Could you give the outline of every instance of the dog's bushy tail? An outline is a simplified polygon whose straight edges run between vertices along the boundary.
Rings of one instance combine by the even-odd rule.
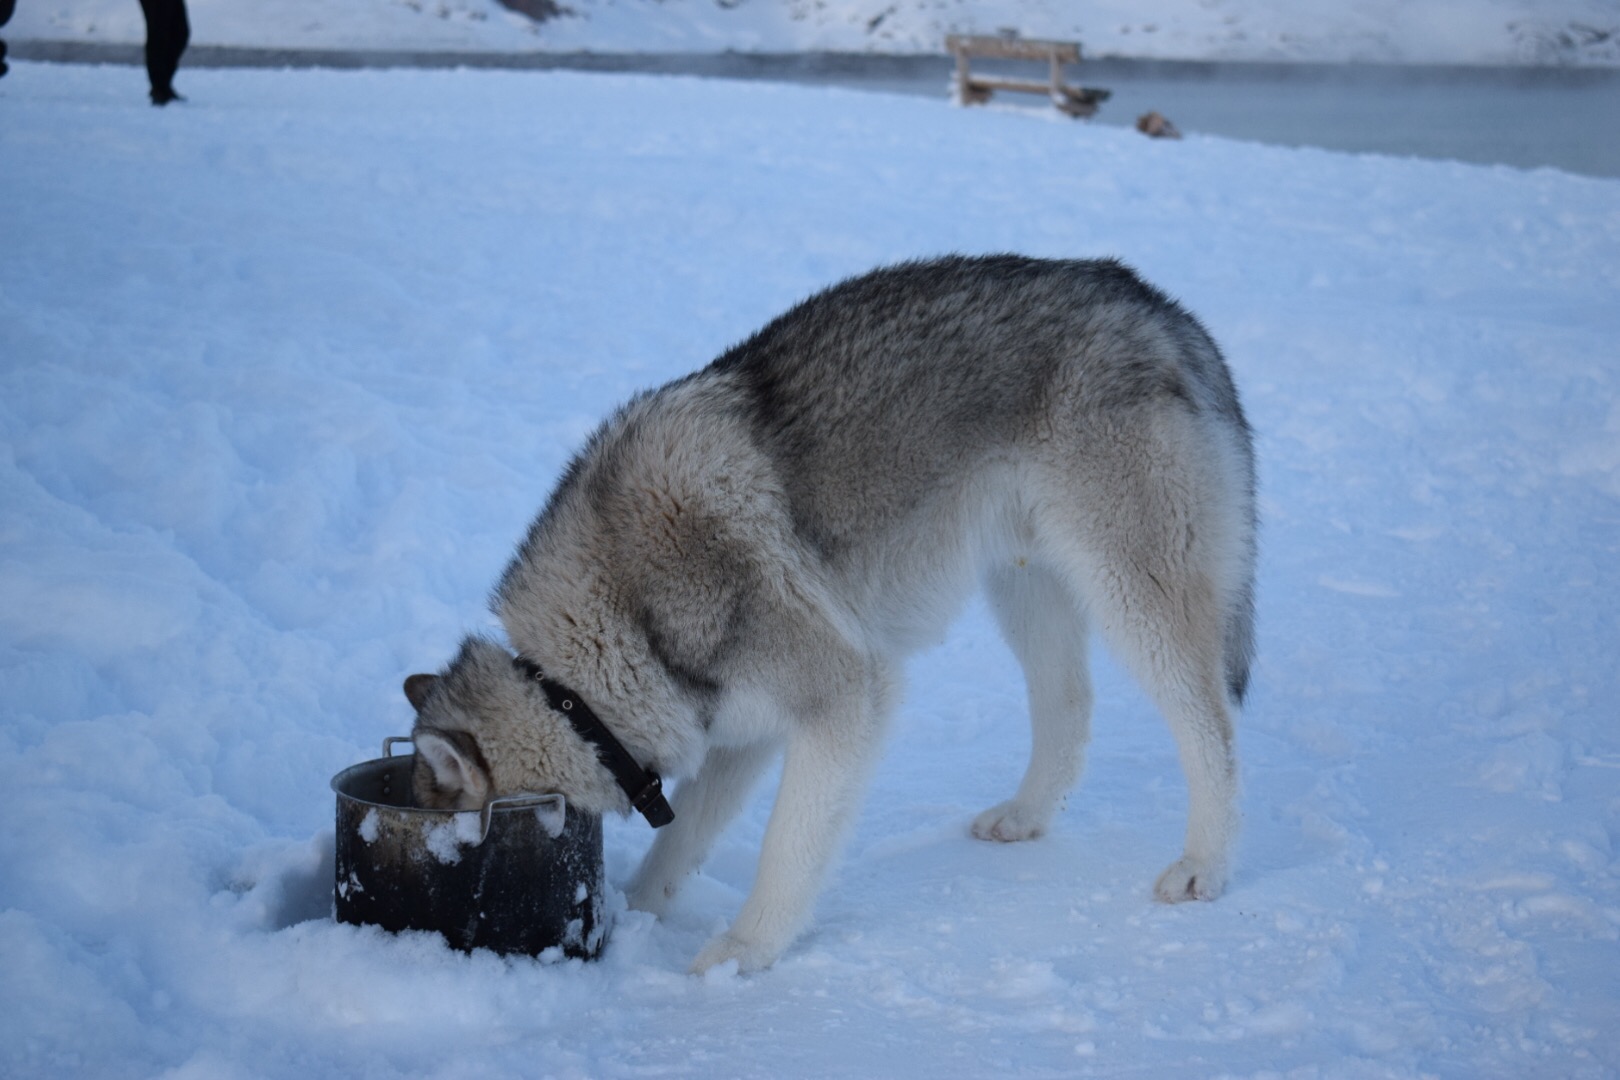
[[[1224,646],[1227,689],[1233,701],[1241,706],[1249,689],[1251,668],[1255,653],[1255,613],[1254,586],[1252,576],[1234,596],[1226,620]]]

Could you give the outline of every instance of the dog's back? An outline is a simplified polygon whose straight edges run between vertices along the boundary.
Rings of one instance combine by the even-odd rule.
[[[988,501],[1015,515],[1029,512],[1027,492],[1014,491],[1033,462],[1054,461],[1059,474],[1074,474],[1076,453],[1100,463],[1108,456],[1096,452],[1130,416],[1173,410],[1223,467],[1198,482],[1217,484],[1216,498],[1239,511],[1233,541],[1238,548],[1227,631],[1229,689],[1241,700],[1253,647],[1251,584],[1254,482],[1250,434],[1229,373],[1214,342],[1194,317],[1115,260],[1057,261],[1002,256],[986,258],[959,257],[892,267],[839,284],[794,308],[724,355],[697,378],[720,378],[735,385],[747,430],[774,465],[787,494],[796,534],[834,568],[878,558],[883,572],[893,575],[892,537],[915,538],[920,516],[950,514],[966,487],[989,488]],[[936,529],[986,531],[985,521],[935,520]],[[1092,482],[1126,481],[1093,471]]]

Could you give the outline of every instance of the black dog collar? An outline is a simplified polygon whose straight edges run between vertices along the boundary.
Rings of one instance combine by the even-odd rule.
[[[662,791],[661,778],[654,772],[641,766],[578,694],[546,676],[540,667],[531,660],[520,655],[513,662],[527,678],[537,683],[545,694],[552,708],[562,713],[580,737],[592,744],[599,760],[609,770],[636,810],[656,829],[673,821],[674,813]]]

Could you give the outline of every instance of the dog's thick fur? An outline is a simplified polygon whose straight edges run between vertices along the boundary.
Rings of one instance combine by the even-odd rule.
[[[799,932],[854,809],[896,699],[901,658],[931,641],[980,583],[1027,678],[1034,751],[1017,793],[972,822],[975,836],[1011,842],[1041,835],[1081,770],[1092,702],[1085,643],[1095,625],[1141,680],[1173,728],[1191,793],[1185,852],[1157,880],[1163,901],[1215,898],[1225,886],[1236,813],[1231,706],[1243,697],[1253,647],[1254,475],[1250,432],[1220,352],[1196,319],[1115,261],[1043,261],[1007,256],[945,259],[887,268],[840,284],[796,307],[701,371],[632,400],[603,425],[568,470],[499,584],[493,605],[513,647],[589,703],[642,765],[680,779],[673,824],[662,830],[628,892],[633,907],[662,912],[778,751],[786,758],[753,889],[731,928],[701,950],[694,971],[735,959],[744,971],[769,965]],[[629,810],[613,778],[500,644],[473,636],[441,676],[412,676],[406,690],[417,710],[418,796],[425,805],[476,807],[493,794],[557,790],[588,812]]]

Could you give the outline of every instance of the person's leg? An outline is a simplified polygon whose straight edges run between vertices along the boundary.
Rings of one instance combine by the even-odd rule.
[[[155,105],[163,105],[174,100],[183,100],[174,90],[172,81],[182,55],[189,42],[189,22],[183,0],[140,0],[147,26],[145,57],[150,86],[151,100]]]
[[[15,0],[0,0],[0,27],[4,26],[14,12]],[[0,39],[0,77],[4,76],[9,69],[5,61],[7,49],[4,39]]]

